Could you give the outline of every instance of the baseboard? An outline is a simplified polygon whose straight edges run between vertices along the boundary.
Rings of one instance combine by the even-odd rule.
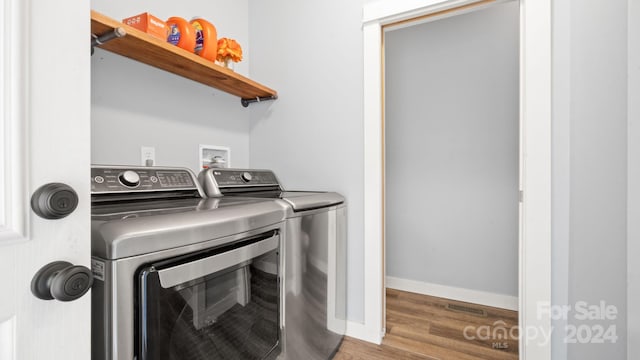
[[[374,330],[376,329],[370,329],[365,326],[365,324],[351,321],[347,321],[346,328],[346,334],[344,335],[354,338],[369,342],[376,344],[381,344],[383,334],[379,331]]]
[[[493,293],[429,283],[387,276],[386,279],[386,287],[399,290],[439,297],[460,301],[516,311],[518,310],[518,297]]]

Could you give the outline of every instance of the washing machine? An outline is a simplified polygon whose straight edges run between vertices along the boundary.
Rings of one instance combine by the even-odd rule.
[[[346,323],[346,206],[344,197],[334,192],[300,191],[286,191],[271,170],[211,168],[200,172],[199,178],[206,195],[211,198],[222,198],[249,197],[257,199],[270,199],[283,205],[286,209],[282,254],[284,286],[283,291],[284,320],[283,358],[290,360],[324,360],[332,358],[337,351],[345,333]]]

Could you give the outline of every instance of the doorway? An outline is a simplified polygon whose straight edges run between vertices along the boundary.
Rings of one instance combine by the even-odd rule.
[[[520,341],[520,358],[550,359],[550,343],[542,341],[541,334],[550,332],[550,319],[548,314],[541,314],[536,310],[540,304],[548,304],[550,300],[551,267],[550,260],[550,232],[551,186],[550,182],[551,152],[550,140],[551,106],[551,0],[519,0],[520,8],[520,67],[519,75],[520,83],[519,100],[520,138],[519,215],[520,219],[519,240],[518,299],[519,323],[521,328],[536,330],[536,334]],[[458,15],[503,1],[477,0],[422,0],[410,2],[396,2],[389,0],[383,0],[365,4],[363,15],[364,59],[364,109],[365,169],[364,173],[365,227],[365,296],[367,300],[364,305],[365,321],[360,337],[379,344],[384,334],[384,289],[383,188],[383,120],[384,106],[382,93],[383,85],[382,59],[383,49],[383,27],[390,24],[408,26],[427,19],[431,20]]]
[[[506,2],[461,15],[399,29],[385,28],[385,224],[387,286],[403,290],[419,291],[421,285],[427,294],[485,305],[517,310],[518,278],[518,178],[519,174],[518,83],[518,2]]]
[[[431,297],[462,301],[475,311],[473,304],[517,311],[518,307],[519,164],[519,4],[515,0],[474,9],[470,12],[433,21],[424,19],[419,23],[384,26],[384,121],[385,261],[387,297],[391,289],[426,295],[425,302]],[[420,335],[422,340],[442,345],[446,338],[462,347],[467,345],[461,331]],[[385,308],[394,315],[386,321],[387,336],[394,337],[404,326],[397,311],[398,305],[393,301]],[[444,322],[426,316],[418,322],[428,328],[449,326]],[[517,339],[508,338],[500,350],[517,354]],[[517,328],[517,313],[507,312],[509,316],[493,318]],[[470,352],[491,349],[494,344],[489,341],[468,346]],[[486,310],[466,314],[477,320],[486,319]],[[450,316],[456,316],[460,311],[450,310]],[[395,292],[391,292],[391,299],[397,302]]]

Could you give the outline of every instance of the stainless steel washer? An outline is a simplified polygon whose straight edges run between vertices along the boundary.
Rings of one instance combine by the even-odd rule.
[[[226,169],[207,169],[200,173],[199,178],[208,197],[228,198],[240,196],[261,199],[272,199],[283,204],[287,209],[283,252],[284,266],[284,357],[289,360],[323,360],[331,358],[338,349],[345,332],[346,321],[346,208],[344,197],[334,192],[284,191],[273,172],[268,170]]]
[[[205,199],[193,172],[182,168],[93,166],[91,176],[92,194],[92,269],[96,280],[92,292],[92,360],[126,360],[274,359],[281,354],[282,324],[280,241],[286,209],[272,200],[236,197]]]

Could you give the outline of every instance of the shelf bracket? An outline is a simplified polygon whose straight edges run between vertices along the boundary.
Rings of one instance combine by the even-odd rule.
[[[92,34],[91,47],[91,55],[93,55],[95,46],[101,45],[111,40],[122,37],[126,35],[125,29],[121,27],[117,27],[110,31],[99,36]]]
[[[247,99],[241,99],[241,103],[243,107],[247,107],[252,103],[275,100],[279,97],[276,95],[272,95],[274,96],[260,97],[253,98]]]

